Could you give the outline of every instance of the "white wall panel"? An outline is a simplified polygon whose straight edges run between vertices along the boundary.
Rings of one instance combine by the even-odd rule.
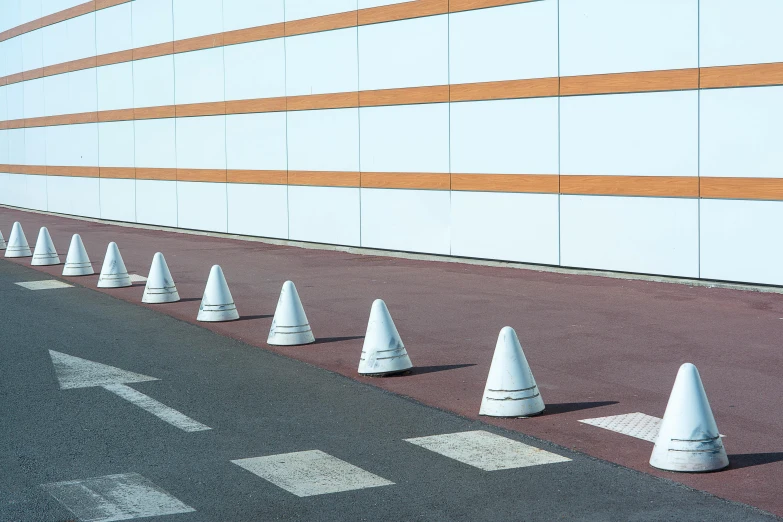
[[[288,113],[288,165],[290,170],[350,171],[359,171],[359,138],[358,109],[334,109],[330,110],[300,111]]]
[[[87,124],[69,125],[64,127],[64,131],[68,134],[70,151],[69,158],[69,162],[63,165],[83,166],[92,167],[98,165],[98,123],[89,123]]]
[[[7,110],[7,116],[9,120],[20,119],[24,118],[24,82],[19,82],[17,83],[9,84],[6,88]]]
[[[42,0],[41,5],[41,16],[46,16],[74,7],[83,3],[83,0]]]
[[[7,107],[6,92],[7,86],[0,86],[0,121],[4,121],[7,120]]]
[[[358,0],[358,8],[361,9],[390,5],[408,2],[409,0]]]
[[[101,218],[105,219],[130,222],[136,222],[135,180],[131,179],[100,179],[100,200]]]
[[[175,119],[153,119],[151,120],[138,120],[134,122],[135,148],[135,161],[136,167],[147,168],[176,168],[175,127]]]
[[[34,80],[29,80],[22,83],[24,87],[24,118],[30,118],[45,116],[44,81],[42,77]]]
[[[126,62],[99,67],[96,69],[97,81],[98,107],[99,111],[109,110],[128,109],[134,107],[133,77],[133,70],[134,64],[130,62]]]
[[[48,211],[88,217],[100,218],[100,201],[99,178],[47,176]]]
[[[289,238],[293,240],[360,246],[360,188],[288,186],[289,225]]]
[[[29,207],[27,199],[27,189],[26,176],[17,174],[6,174],[4,177],[5,182],[3,187],[4,191],[1,197],[3,197],[3,202],[12,206],[25,207]]]
[[[673,92],[566,97],[560,101],[561,127],[561,173],[566,174],[665,176],[698,176],[698,93],[694,91]]]
[[[184,182],[177,181],[177,189],[178,227],[190,229],[215,231],[220,232],[227,232],[227,208],[226,183]]]
[[[132,2],[127,3],[96,11],[95,15],[96,21],[96,49],[98,55],[111,53],[125,50],[133,48],[132,29]]]
[[[560,74],[564,76],[698,67],[698,0],[560,0]]]
[[[450,251],[450,193],[446,191],[378,189],[361,189],[361,243],[362,247],[388,249],[449,255]]]
[[[264,113],[226,116],[226,147],[227,169],[283,170],[287,169],[286,142],[286,113]]]
[[[558,174],[558,101],[556,97],[528,99],[452,103],[450,115],[451,171],[458,173],[532,174]]]
[[[183,104],[224,101],[224,82],[223,49],[219,47],[210,49],[181,53],[174,55],[175,78],[175,104]]]
[[[96,68],[91,68],[68,73],[69,85],[69,112],[73,113],[96,112],[98,106],[97,102],[98,98]]]
[[[339,30],[321,32],[291,37],[287,38],[285,43],[286,57],[286,93],[290,96],[356,91],[358,87],[357,28],[347,28]]]
[[[449,22],[449,71],[451,83],[464,83],[552,77],[558,76],[558,5],[556,1],[543,1],[486,9],[479,9],[450,15]]]
[[[63,63],[69,60],[68,49],[67,23],[65,21],[43,27],[40,31],[42,36],[43,62],[43,66],[48,66]]]
[[[361,170],[367,172],[449,172],[449,104],[437,104],[405,105],[364,108],[360,109]]]
[[[170,105],[174,105],[174,59],[171,55],[135,61],[133,63],[133,85],[134,107],[144,107]]]
[[[9,129],[7,134],[8,138],[8,163],[14,165],[22,165],[26,164],[25,157],[25,129]]]
[[[47,149],[46,153],[47,165],[58,166],[63,166],[68,164],[70,153],[70,137],[67,126],[51,126],[46,128],[46,145]],[[9,131],[9,140],[11,136],[11,131]]]
[[[780,223],[783,223],[783,201],[758,201],[714,200],[706,199],[701,201],[701,277],[711,279],[729,280],[768,284],[783,285],[783,244],[779,240]]]
[[[751,64],[783,61],[783,34],[780,30],[780,22],[783,18],[783,3],[778,0],[744,0],[740,6],[731,0],[701,0],[699,8],[700,12],[700,65],[703,67],[742,64]]]
[[[8,159],[9,158],[8,141],[8,130],[0,130],[0,165],[6,165],[10,163]]]
[[[259,98],[280,97],[285,96],[286,82],[285,44],[283,38],[267,40],[228,46],[224,48],[225,88],[225,100],[237,100]]]
[[[698,277],[698,201],[694,199],[563,195],[560,199],[561,219],[561,265],[566,266],[690,277]]]
[[[222,19],[222,0],[174,0],[173,4],[174,20],[174,39],[179,40],[223,32]]]
[[[95,56],[96,50],[95,13],[93,12],[66,21],[68,32],[68,46],[69,60],[75,60]]]
[[[42,34],[40,30],[36,30],[21,35],[22,43],[23,71],[29,71],[43,67],[43,45]]]
[[[0,14],[2,15],[0,18],[0,27],[3,27],[3,31],[17,26],[21,24],[20,0],[3,0],[0,4]]]
[[[225,128],[225,116],[215,116],[180,118],[176,118],[176,137],[177,167],[182,168],[226,169],[226,161],[225,143],[226,139]]]
[[[783,87],[768,87],[706,90],[701,93],[700,134],[701,175],[707,177],[774,177],[783,178],[783,151],[780,146],[783,141]]]
[[[6,68],[7,74],[15,74],[23,71],[22,36],[18,36],[3,42],[4,46],[4,53],[6,57]]]
[[[43,77],[44,89],[44,108],[45,116],[61,115],[70,113],[69,86],[69,82],[68,73]]]
[[[284,22],[284,10],[285,4],[284,0],[223,0],[223,31],[229,31]]]
[[[26,208],[30,208],[36,210],[46,211],[48,207],[47,197],[48,177],[41,175],[31,175],[25,176],[27,195],[26,204]]]
[[[135,165],[134,126],[134,121],[123,121],[119,122],[102,122],[98,124],[99,134],[99,165],[107,167],[132,167]]]
[[[141,180],[136,179],[136,221],[142,223],[173,227],[177,226],[177,181]]]
[[[24,130],[25,160],[25,165],[32,165],[41,166],[46,165],[46,131],[45,127],[38,127],[34,128],[28,128]]]
[[[555,265],[559,263],[559,217],[558,194],[534,194],[452,191],[451,196],[451,255]]]
[[[227,187],[228,221],[228,233],[288,239],[288,188],[284,185],[241,184],[229,183]]]
[[[285,17],[288,21],[350,11],[357,9],[357,0],[319,0],[315,2],[311,0],[285,0]]]
[[[19,0],[19,21],[17,25],[23,24],[39,18],[42,16],[42,0]]]
[[[132,23],[133,47],[142,47],[172,41],[173,37],[173,14],[172,0],[133,0],[132,5]]]

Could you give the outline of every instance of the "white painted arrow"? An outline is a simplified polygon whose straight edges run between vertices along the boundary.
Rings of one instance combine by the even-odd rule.
[[[187,432],[210,430],[208,426],[204,425],[126,385],[128,383],[134,383],[159,380],[156,378],[124,370],[118,368],[58,352],[49,349],[49,351],[61,389],[69,389],[93,387],[101,387],[113,393],[163,420],[172,425]]]

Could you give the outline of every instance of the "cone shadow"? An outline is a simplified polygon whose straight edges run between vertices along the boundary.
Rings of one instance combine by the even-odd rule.
[[[586,402],[564,403],[546,403],[546,408],[544,413],[549,415],[554,414],[560,414],[583,410],[618,404],[618,401],[598,401],[594,402]]]
[[[271,318],[274,316],[272,315],[247,315],[245,316],[240,316],[240,318],[236,320],[239,321],[246,321],[260,319]]]
[[[438,372],[458,369],[468,367],[476,366],[476,363],[471,363],[467,364],[440,365],[436,366],[422,366],[418,367],[414,366],[408,374],[409,375],[419,375]]]
[[[728,455],[729,461],[729,469],[738,469],[783,461],[783,452],[770,452],[768,453],[760,453],[738,454]]]
[[[181,298],[179,302],[195,302],[197,301],[199,302],[203,299],[200,297],[195,297],[191,298]]]
[[[365,337],[363,336],[346,336],[344,337],[335,337],[317,338],[313,344],[324,344],[351,340],[362,339]]]

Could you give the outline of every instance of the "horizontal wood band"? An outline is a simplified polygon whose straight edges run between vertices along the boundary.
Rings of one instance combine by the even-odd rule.
[[[283,37],[285,33],[284,23],[277,23],[268,25],[224,32],[223,37],[224,45],[230,45],[260,41]]]
[[[163,106],[140,108],[134,108],[134,119],[138,120],[149,119],[170,118],[174,118],[176,114],[176,106],[172,105]]]
[[[26,23],[6,30],[0,33],[0,42],[41,28],[50,25],[71,19],[86,14],[132,1],[133,0],[91,0],[89,1],[61,11],[56,12]]]
[[[449,101],[449,85],[441,85],[439,86],[417,87],[378,90],[360,91],[358,94],[359,106],[364,107],[410,104],[441,103]]]
[[[347,108],[358,107],[359,101],[359,92],[348,92],[346,93],[323,94],[296,96],[291,96],[286,99],[287,110],[294,111],[324,109]]]
[[[115,179],[135,179],[136,175],[134,167],[99,167],[99,174],[100,178]]]
[[[648,92],[699,89],[699,69],[679,69],[671,70],[624,73],[577,76],[566,76],[560,78],[560,94],[564,96],[602,94]]]
[[[449,0],[449,12],[458,12],[492,7],[496,7],[530,2],[535,1],[541,1],[539,0]]]
[[[176,168],[176,177],[177,181],[208,182],[220,182],[225,183],[227,178],[226,171],[225,169],[190,169]]]
[[[173,168],[142,168],[136,167],[136,180],[153,180],[172,181],[176,181],[177,177],[177,169]]]
[[[293,36],[352,27],[357,26],[357,10],[345,12],[292,21],[285,22],[284,29],[286,36]]]
[[[538,193],[557,194],[559,190],[559,176],[555,174],[461,174],[453,173],[451,177],[451,189],[457,191],[509,192],[514,193]]]
[[[450,98],[451,102],[526,98],[539,97],[553,97],[558,95],[559,89],[559,78],[530,79],[460,84],[451,84],[450,89]]]
[[[739,87],[783,85],[783,63],[767,63],[765,64],[742,65],[719,67],[710,67],[702,68],[700,72],[700,87],[705,89]]]
[[[96,178],[99,177],[99,167],[89,167],[67,166],[46,166],[46,175],[51,176],[83,177],[92,177]]]
[[[729,177],[701,177],[700,182],[700,194],[702,198],[713,199],[740,199],[763,200],[774,200],[779,201],[783,200],[783,178],[751,178]]]
[[[560,194],[587,195],[632,196],[699,198],[699,177],[658,176],[616,176],[594,175],[560,175]]]
[[[287,104],[285,96],[284,97],[269,98],[242,100],[225,101],[225,110],[226,114],[239,114],[254,113],[277,112],[285,112]]]
[[[410,173],[388,172],[361,172],[361,187],[366,188],[385,188],[408,189],[443,190],[449,190],[451,185],[450,174],[446,173]]]
[[[225,102],[207,102],[205,103],[183,104],[175,105],[175,113],[176,117],[211,116],[216,115],[225,115]]]
[[[448,13],[449,9],[449,0],[413,0],[406,2],[383,6],[361,9],[358,12],[358,25],[364,25],[424,17]]]
[[[283,185],[287,184],[288,178],[287,171],[283,170],[233,170],[231,169],[227,171],[227,181],[230,183],[245,183],[266,184]]]
[[[219,47],[224,45],[223,33],[213,34],[174,41],[174,53],[180,53]]]
[[[288,185],[318,186],[343,187],[360,187],[360,172],[328,171],[288,171]]]

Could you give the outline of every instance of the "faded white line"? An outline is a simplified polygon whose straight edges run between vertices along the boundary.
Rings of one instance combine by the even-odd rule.
[[[169,515],[194,512],[193,508],[183,503],[141,475],[134,473],[129,473],[46,484],[42,486],[47,492],[76,516],[81,522],[109,522],[148,517]]]
[[[41,280],[37,281],[21,282],[14,283],[21,287],[25,288],[29,290],[45,290],[56,289],[71,288],[74,286],[61,281],[55,280]]]
[[[633,413],[581,420],[579,422],[619,433],[650,442],[656,442],[662,419],[638,412]]]
[[[486,471],[492,471],[566,462],[572,460],[565,457],[510,439],[486,431],[481,430],[407,439],[406,441],[447,457]]]
[[[323,452],[318,450],[299,452],[235,460],[231,462],[299,497],[303,497],[361,489],[390,485],[394,483]]]
[[[114,393],[120,397],[128,401],[154,415],[160,419],[186,432],[192,432],[210,430],[211,428],[195,420],[190,418],[178,411],[165,405],[154,399],[138,391],[123,384],[114,383],[116,384],[106,384],[100,385],[105,389]]]

